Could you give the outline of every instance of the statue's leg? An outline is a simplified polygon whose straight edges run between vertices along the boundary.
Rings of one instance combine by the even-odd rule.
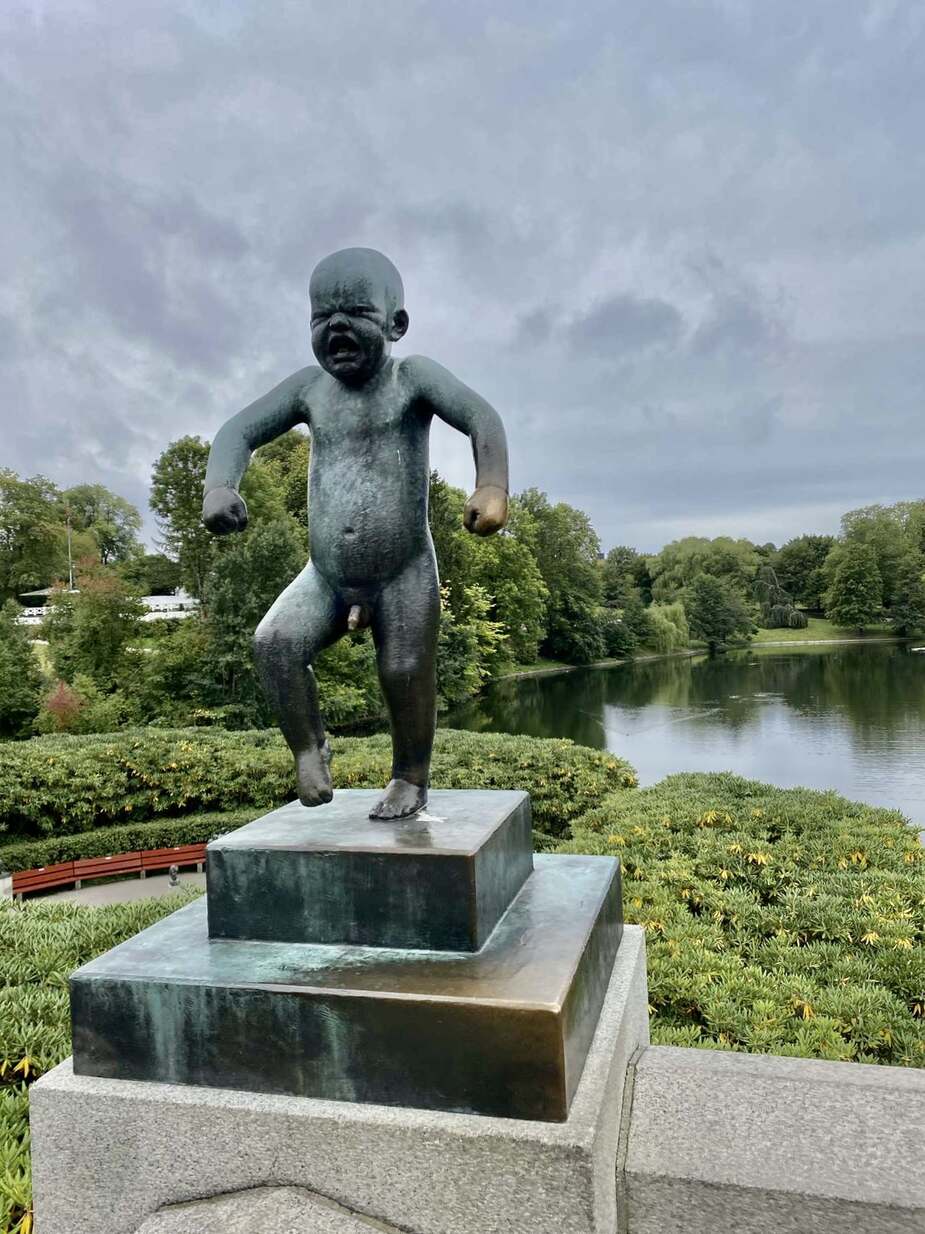
[[[329,768],[330,755],[319,710],[316,681],[311,664],[318,652],[338,639],[346,630],[346,608],[310,563],[277,599],[256,630],[254,638],[255,657],[262,688],[275,713],[284,736],[295,758],[299,797],[304,806],[315,806],[331,800],[333,791]]]
[[[372,629],[377,652],[379,675],[390,718],[393,747],[392,778],[381,801],[371,813],[371,817],[385,819],[403,817],[414,813],[426,804],[436,717],[435,661],[440,609],[440,600],[436,564],[431,550],[418,557],[402,574],[384,587],[372,611]]]

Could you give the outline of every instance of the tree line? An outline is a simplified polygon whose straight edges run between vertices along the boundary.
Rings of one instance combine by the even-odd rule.
[[[201,526],[200,513],[208,442],[187,436],[169,445],[154,465],[149,502],[159,525],[159,552],[147,552],[140,540],[141,516],[132,504],[98,484],[60,490],[44,476],[25,479],[0,469],[0,724],[0,735],[17,738],[37,732],[109,731],[127,724],[261,726],[272,723],[254,674],[250,643],[255,624],[307,559],[309,437],[296,429],[257,451],[241,487],[250,511],[249,528],[240,536],[216,539]],[[430,488],[430,523],[440,569],[443,608],[438,655],[438,687],[442,707],[451,707],[478,691],[487,680],[541,659],[581,665],[646,649],[662,654],[702,643],[712,649],[750,637],[759,626],[802,628],[809,614],[824,614],[837,625],[858,630],[883,621],[901,635],[925,629],[925,500],[864,508],[844,515],[840,536],[802,535],[779,547],[726,537],[684,537],[649,555],[621,545],[605,554],[587,514],[534,488],[513,496],[506,531],[483,541],[461,528],[465,494],[433,473]],[[327,721],[336,726],[381,719],[382,709],[369,633],[357,633],[324,652],[318,666],[319,688]],[[201,602],[193,619],[142,623],[141,594],[172,592],[181,585]],[[42,628],[41,656],[17,617],[15,596],[56,583]]]

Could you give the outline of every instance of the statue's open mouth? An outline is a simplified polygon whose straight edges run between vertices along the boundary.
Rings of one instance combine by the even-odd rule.
[[[331,339],[328,349],[329,356],[333,359],[352,358],[358,356],[360,350],[357,344],[351,339],[345,336],[339,336]]]

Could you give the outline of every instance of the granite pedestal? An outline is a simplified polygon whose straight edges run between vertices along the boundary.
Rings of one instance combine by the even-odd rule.
[[[414,1232],[553,1229],[580,1234],[613,1234],[619,1096],[628,1057],[648,1037],[642,933],[624,945],[619,861],[610,857],[532,855],[529,800],[522,792],[434,792],[426,813],[395,823],[370,823],[371,792],[343,792],[319,810],[287,806],[209,845],[208,894],[78,970],[71,978],[74,1067],[60,1068],[33,1088],[33,1122],[40,1234],[90,1230],[127,1234],[163,1205],[256,1187],[283,1187],[295,1229],[344,1228],[371,1221]],[[227,1204],[200,1208],[204,1231],[232,1210]],[[64,1217],[64,1194],[71,1209],[79,1194],[79,1217]],[[244,1212],[259,1201],[245,1196],[234,1211]]]
[[[624,1080],[629,1059],[649,1040],[644,935],[640,927],[626,926],[590,1050],[566,1122],[541,1122],[178,1085],[123,1081],[75,1075],[69,1060],[40,1079],[30,1090],[37,1234],[135,1234],[161,1208],[257,1187],[297,1187],[373,1226],[422,1234],[615,1234],[617,1145]],[[185,1214],[184,1234],[200,1234],[194,1205]],[[316,1234],[327,1227],[307,1221],[297,1234]]]

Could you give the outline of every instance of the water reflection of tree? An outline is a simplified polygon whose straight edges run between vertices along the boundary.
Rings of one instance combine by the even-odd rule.
[[[479,699],[448,717],[448,722],[469,729],[503,731],[539,736],[564,736],[599,749],[605,745],[605,710],[617,709],[624,715],[654,707],[681,714],[709,716],[709,722],[738,733],[759,721],[769,698],[780,698],[782,706],[805,718],[829,717],[835,710],[847,717],[859,748],[882,746],[883,738],[908,730],[917,715],[925,722],[925,656],[910,655],[906,647],[876,645],[768,653],[745,651],[709,659],[675,658],[634,664],[607,670],[584,670],[566,674],[502,681],[489,688]]]
[[[603,704],[604,672],[589,670],[570,673],[500,681],[489,687],[479,699],[447,716],[448,724],[478,731],[501,731],[542,737],[561,736],[595,748],[604,748]]]
[[[821,670],[824,697],[841,708],[851,720],[855,736],[863,747],[880,747],[885,736],[893,736],[909,728],[911,717],[918,716],[921,723],[925,718],[925,663],[905,647],[891,646],[879,648],[851,648],[826,658]]]

